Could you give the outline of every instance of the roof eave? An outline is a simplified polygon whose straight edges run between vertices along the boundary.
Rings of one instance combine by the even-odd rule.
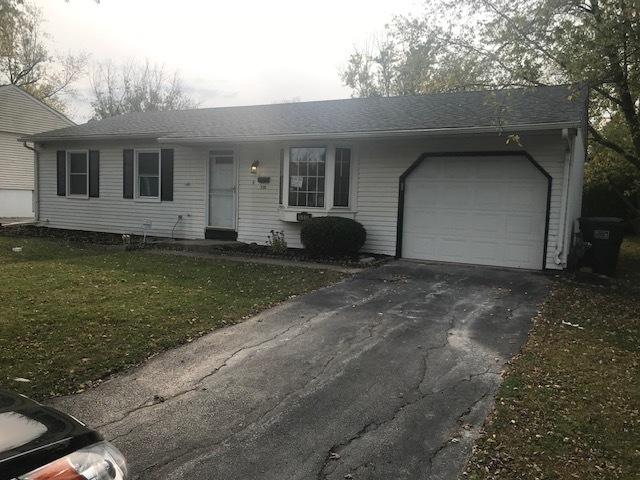
[[[272,141],[287,140],[319,140],[329,138],[336,139],[404,137],[434,135],[455,135],[489,133],[511,133],[521,131],[559,130],[565,128],[579,128],[582,124],[578,121],[538,124],[530,124],[499,126],[469,127],[458,127],[431,129],[390,130],[386,131],[344,132],[309,133],[299,134],[246,135],[242,136],[183,136],[171,135],[157,138],[159,143],[188,143],[193,144]]]
[[[20,142],[29,142],[38,143],[53,142],[76,141],[93,141],[126,140],[157,140],[161,134],[156,133],[152,134],[135,134],[120,134],[98,135],[79,135],[57,136],[53,136],[39,135],[39,134],[24,136],[17,139]]]
[[[291,139],[314,140],[329,138],[377,138],[423,136],[428,135],[454,135],[488,133],[511,133],[521,131],[531,131],[554,130],[566,128],[581,128],[581,121],[572,121],[547,123],[504,125],[497,125],[473,127],[454,127],[419,129],[378,130],[370,131],[322,132],[255,135],[215,136],[182,135],[162,133],[148,134],[137,134],[81,135],[69,135],[64,137],[35,135],[21,137],[17,141],[38,143],[53,142],[78,141],[142,140],[156,140],[160,143],[191,143],[250,142],[287,140]]]

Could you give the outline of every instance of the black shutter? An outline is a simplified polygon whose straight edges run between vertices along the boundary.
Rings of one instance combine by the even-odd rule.
[[[127,150],[123,150],[123,198],[133,198],[134,190],[134,151],[130,149],[125,149]]]
[[[66,196],[66,151],[57,151],[57,196]]]
[[[99,151],[91,150],[89,153],[89,197],[99,197]]]
[[[173,201],[173,175],[174,153],[174,149],[161,149],[161,201]]]
[[[334,206],[341,207],[349,207],[350,185],[351,153],[349,148],[336,148],[335,155],[334,195]]]

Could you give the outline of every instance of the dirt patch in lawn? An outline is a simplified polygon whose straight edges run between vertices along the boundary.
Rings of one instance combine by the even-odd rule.
[[[344,276],[337,272],[271,265],[226,262],[218,260],[152,255],[143,251],[124,251],[47,239],[0,236],[0,263],[2,267],[0,278],[0,385],[40,399],[85,389],[111,373],[136,364],[161,351],[189,341],[216,328],[234,323],[286,299],[337,281]],[[16,246],[23,247],[21,252],[11,251]]]
[[[609,286],[587,285],[562,278],[556,282],[551,296],[544,305],[522,354],[511,364],[496,401],[496,408],[483,436],[478,443],[463,478],[477,479],[640,479],[640,238],[625,240],[620,258],[618,278]]]

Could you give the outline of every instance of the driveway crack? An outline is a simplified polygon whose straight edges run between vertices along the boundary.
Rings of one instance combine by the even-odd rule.
[[[136,412],[152,407],[159,403],[163,403],[169,400],[173,400],[198,389],[205,380],[219,372],[222,368],[226,367],[233,358],[245,351],[255,349],[280,337],[287,334],[291,330],[297,327],[302,327],[311,321],[313,317],[302,324],[295,324],[290,326],[271,337],[255,344],[244,346],[236,350],[230,355],[224,359],[224,361],[210,372],[198,379],[191,388],[180,391],[168,397],[164,398],[162,402],[153,401],[147,401],[134,408],[127,410],[118,418],[99,425],[95,428],[101,428],[121,422]]]

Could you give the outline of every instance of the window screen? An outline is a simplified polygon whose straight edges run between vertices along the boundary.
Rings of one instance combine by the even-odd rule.
[[[160,163],[159,152],[138,152],[138,191],[139,197],[146,197],[155,198],[159,197],[160,169]]]
[[[86,152],[70,152],[68,161],[69,171],[69,195],[87,195],[88,175],[88,165]]]

